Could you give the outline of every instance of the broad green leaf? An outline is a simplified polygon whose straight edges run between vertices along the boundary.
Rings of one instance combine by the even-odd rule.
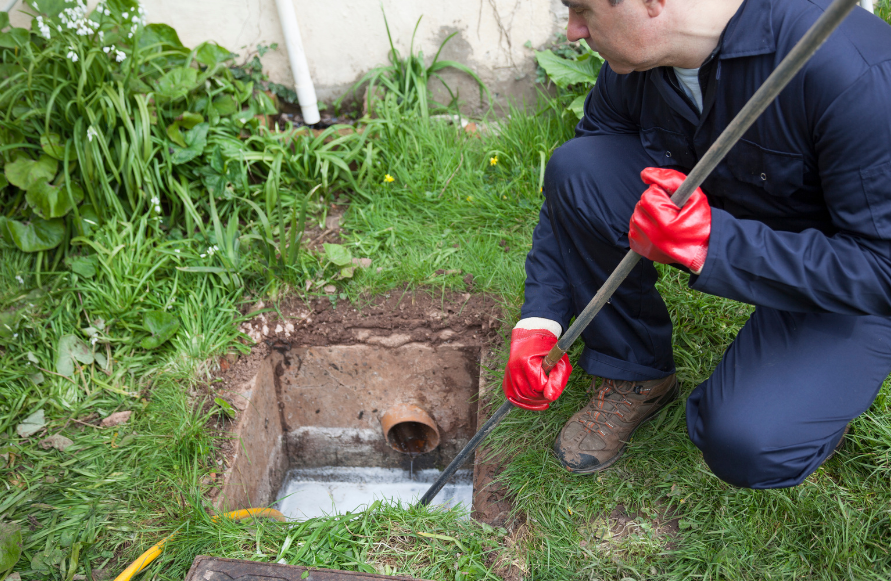
[[[222,117],[232,115],[238,111],[238,104],[235,99],[231,94],[222,94],[213,99],[213,105],[218,114]]]
[[[176,317],[162,310],[153,310],[144,314],[144,326],[145,330],[151,333],[151,337],[145,339],[140,343],[144,349],[151,350],[156,348],[173,337],[180,326],[180,324]]]
[[[348,266],[350,267],[345,267],[341,268],[340,274],[341,278],[352,278],[354,274],[355,268],[355,266]]]
[[[190,67],[180,67],[169,71],[159,78],[155,83],[156,91],[155,96],[170,100],[176,100],[185,96],[192,90],[197,87],[197,81],[198,73],[197,69]]]
[[[42,429],[45,425],[45,421],[44,410],[41,408],[31,414],[23,420],[23,422],[17,425],[16,430],[19,436],[23,438],[27,438]]]
[[[212,42],[204,42],[196,49],[196,60],[201,63],[209,67],[213,67],[214,65],[228,61],[233,59],[235,55],[230,51]]]
[[[209,128],[209,123],[200,123],[182,135],[185,143],[185,147],[172,146],[173,151],[171,155],[171,160],[174,165],[185,163],[194,159],[202,154],[207,143],[207,135]]]
[[[60,218],[46,220],[39,218],[33,218],[28,224],[0,217],[0,236],[17,247],[24,252],[35,252],[54,248],[60,244],[65,236],[65,222]]]
[[[87,365],[94,362],[93,354],[90,348],[76,335],[69,334],[62,337],[57,345],[55,362],[56,372],[67,377],[73,376],[75,369],[75,362]]]
[[[9,20],[9,16],[7,12],[0,12],[0,29],[6,28],[10,24]],[[2,566],[0,566],[0,571],[4,570]]]
[[[25,46],[30,40],[30,33],[27,29],[21,28],[13,28],[8,32],[0,32],[0,47],[6,48],[15,49]]]
[[[184,148],[188,147],[184,139],[182,132],[182,128],[191,129],[196,125],[204,121],[203,116],[197,113],[189,112],[183,112],[167,129],[167,134],[171,141]]]
[[[83,200],[84,196],[83,190],[77,185],[72,183],[70,187],[70,196],[68,189],[65,185],[57,186],[50,185],[45,179],[40,179],[27,190],[26,200],[30,207],[40,216],[46,219],[59,218],[65,216],[72,208]]]
[[[138,9],[140,4],[137,0],[107,0],[107,7],[115,14],[120,14],[124,12],[128,12],[131,14]]]
[[[573,113],[578,119],[582,118],[584,114],[584,104],[587,94],[576,97],[568,106],[567,109]]]
[[[350,251],[346,247],[336,244],[323,243],[325,254],[329,261],[338,266],[346,266],[351,264],[352,258]]]
[[[29,3],[34,10],[46,16],[56,16],[60,14],[64,8],[71,6],[66,4],[66,0],[40,0],[37,7],[34,6],[35,2],[31,1]]]
[[[51,157],[60,161],[64,159],[65,144],[62,142],[62,138],[57,133],[48,133],[41,136],[40,139],[41,146],[44,152]]]
[[[10,184],[4,174],[0,174],[0,190],[4,189],[5,188]]]
[[[57,172],[58,166],[57,160],[47,155],[41,155],[38,160],[33,160],[27,157],[23,157],[5,165],[5,174],[10,183],[26,191],[40,179],[51,181]]]
[[[141,49],[153,46],[160,48],[168,47],[171,48],[184,49],[184,46],[180,40],[175,30],[170,25],[153,23],[145,26],[139,39],[138,46]]]
[[[10,523],[0,523],[0,575],[5,572],[11,570],[18,561],[22,553],[23,547],[23,538],[19,527]]]
[[[70,262],[70,267],[73,272],[85,278],[92,278],[96,273],[96,267],[98,260],[97,255],[93,255],[89,256],[83,256],[75,258]]]
[[[595,84],[603,60],[593,55],[584,55],[576,60],[572,60],[561,58],[549,50],[534,53],[538,63],[545,71],[550,79],[561,88],[565,88],[569,85],[579,83],[590,85]]]

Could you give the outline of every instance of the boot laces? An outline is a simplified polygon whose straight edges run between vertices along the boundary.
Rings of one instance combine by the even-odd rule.
[[[609,379],[604,379],[603,384],[597,394],[586,407],[584,413],[577,419],[588,431],[597,431],[605,436],[602,430],[615,428],[609,421],[609,416],[617,416],[624,420],[624,416],[620,406],[627,406],[626,411],[633,408],[633,403],[627,399],[626,395],[630,390],[638,394],[640,387],[630,382],[619,382]]]

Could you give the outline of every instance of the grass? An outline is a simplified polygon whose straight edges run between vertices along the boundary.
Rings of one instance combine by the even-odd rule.
[[[171,183],[171,211],[179,212],[178,227],[160,228],[148,218],[110,216],[89,237],[75,238],[59,260],[35,261],[34,255],[5,247],[0,254],[0,318],[18,312],[14,329],[0,329],[0,518],[24,529],[24,552],[14,569],[25,579],[74,580],[74,575],[117,574],[129,560],[174,530],[178,537],[140,579],[183,579],[194,556],[203,554],[442,579],[494,579],[512,562],[531,579],[884,579],[891,568],[891,433],[889,384],[866,414],[856,420],[846,448],[800,486],[790,490],[756,491],[734,489],[713,477],[684,432],[683,403],[678,403],[638,432],[616,468],[593,477],[576,477],[561,470],[548,451],[565,420],[586,401],[589,379],[579,369],[563,397],[546,413],[512,413],[489,439],[495,454],[511,459],[502,477],[525,524],[512,534],[461,518],[462,513],[377,504],[355,514],[310,520],[293,527],[269,521],[211,522],[206,501],[207,477],[218,470],[213,450],[219,422],[203,383],[224,353],[246,349],[235,323],[244,304],[260,296],[276,298],[333,279],[338,269],[324,257],[303,251],[275,265],[262,249],[295,223],[295,205],[281,207],[265,168],[262,180],[246,187],[279,234],[253,233],[248,226],[259,213],[236,199],[226,199],[215,226],[211,201],[199,181]],[[374,266],[336,284],[354,302],[405,283],[415,288],[464,290],[464,275],[474,275],[474,290],[502,298],[507,330],[519,314],[524,276],[523,262],[538,215],[543,164],[572,131],[564,119],[546,106],[540,111],[515,109],[482,137],[440,120],[426,118],[383,101],[361,189],[340,191],[352,200],[344,220],[344,244],[354,256],[372,257]],[[675,354],[684,395],[709,375],[751,310],[748,306],[688,290],[685,275],[665,267],[659,285],[675,321]],[[70,379],[54,374],[59,338],[74,333],[94,352],[106,354],[112,365],[80,364]],[[141,349],[146,312],[170,312],[181,325],[172,339],[154,350]],[[134,412],[127,424],[101,430],[81,422],[125,409]],[[20,438],[15,427],[39,408],[46,413],[46,427],[29,438]],[[237,264],[200,258],[212,243],[233,252],[238,239]],[[63,434],[74,442],[63,452],[36,444],[49,434]],[[633,519],[621,532],[608,517],[621,504]],[[323,220],[325,205],[309,203],[307,221]],[[667,534],[665,522],[679,517],[677,536]],[[322,167],[316,160],[291,160],[309,169]],[[263,168],[277,164],[258,150]],[[196,206],[189,228],[187,199]]]

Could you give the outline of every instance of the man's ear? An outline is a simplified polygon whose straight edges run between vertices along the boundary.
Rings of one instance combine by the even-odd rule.
[[[648,15],[651,19],[659,16],[665,7],[666,0],[644,0]]]

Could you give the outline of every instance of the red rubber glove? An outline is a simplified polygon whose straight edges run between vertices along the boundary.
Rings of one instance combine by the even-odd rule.
[[[533,411],[543,411],[562,394],[572,370],[568,357],[565,353],[548,375],[540,368],[544,358],[557,341],[557,337],[549,331],[541,329],[532,330],[526,329],[513,329],[511,336],[510,352],[502,387],[507,399],[516,406]]]
[[[711,211],[705,194],[698,187],[681,210],[669,198],[680,186],[686,176],[678,171],[660,168],[646,168],[641,173],[642,180],[650,186],[643,194],[636,206],[630,221],[629,240],[631,249],[649,259],[663,264],[679,263],[687,267],[695,274],[700,274],[707,255],[711,223]]]

